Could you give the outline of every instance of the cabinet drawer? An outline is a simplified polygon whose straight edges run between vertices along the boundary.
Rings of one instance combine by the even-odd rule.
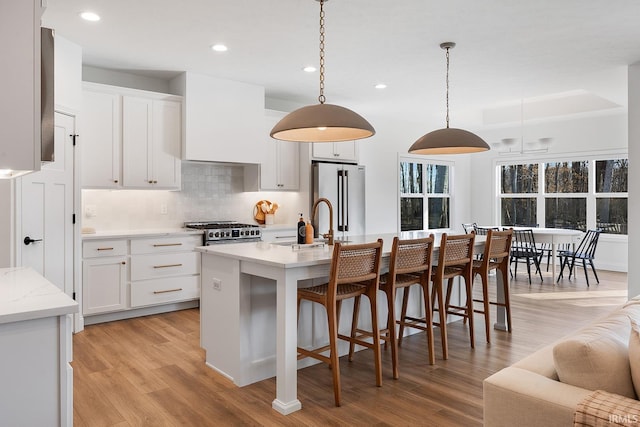
[[[178,253],[143,255],[135,255],[131,257],[131,279],[132,281],[174,276],[200,274],[200,253],[196,252],[180,252]]]
[[[200,298],[200,275],[192,276],[172,278],[165,278],[132,282],[130,299],[132,307],[137,307],[156,304],[161,304],[196,299]]]
[[[127,240],[98,240],[94,241],[92,240],[83,242],[83,258],[92,258],[112,256],[123,256],[127,254]]]
[[[147,254],[162,253],[182,251],[191,251],[197,246],[203,246],[203,240],[201,235],[177,235],[179,236],[136,239],[131,239],[131,254]]]

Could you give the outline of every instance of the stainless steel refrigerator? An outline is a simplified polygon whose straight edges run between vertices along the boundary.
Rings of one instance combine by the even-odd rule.
[[[310,208],[318,198],[327,198],[333,206],[333,216],[334,238],[346,240],[348,236],[365,235],[365,167],[360,165],[325,163],[313,163],[312,168],[312,187]],[[313,221],[315,235],[321,235],[329,231],[329,210],[325,203],[321,203],[318,208],[318,212]],[[311,209],[309,215],[313,214]]]

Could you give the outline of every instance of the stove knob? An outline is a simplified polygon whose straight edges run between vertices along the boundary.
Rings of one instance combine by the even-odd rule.
[[[230,237],[231,235],[231,234],[228,230],[226,233],[226,237]]]
[[[214,236],[217,238],[219,237],[219,232],[215,232]]]

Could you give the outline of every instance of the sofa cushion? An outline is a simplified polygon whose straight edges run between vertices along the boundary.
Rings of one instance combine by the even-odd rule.
[[[612,315],[607,317],[558,343],[554,346],[553,353],[554,364],[560,381],[569,384],[591,390],[602,390],[635,399],[636,397],[631,376],[628,347],[628,341],[631,328],[628,316],[619,311]]]
[[[631,322],[631,330],[628,349],[629,359],[633,385],[637,396],[640,396],[640,324],[632,319]]]

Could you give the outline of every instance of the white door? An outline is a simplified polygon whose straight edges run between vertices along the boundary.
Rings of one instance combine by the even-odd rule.
[[[17,239],[17,265],[31,267],[59,287],[71,297],[73,293],[74,229],[73,221],[74,207],[74,159],[73,136],[75,132],[75,117],[56,112],[55,117],[55,161],[43,164],[41,171],[18,178],[17,185]]]

